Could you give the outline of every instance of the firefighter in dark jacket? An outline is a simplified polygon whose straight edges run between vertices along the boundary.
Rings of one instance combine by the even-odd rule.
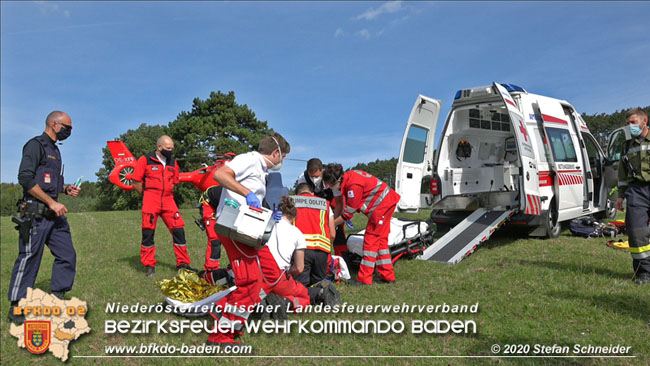
[[[650,144],[647,114],[640,108],[629,110],[625,117],[629,127],[631,138],[624,143],[619,164],[618,187],[619,197],[617,201],[617,209],[623,211],[623,200],[625,197],[627,203],[626,216],[626,231],[629,237],[630,252],[632,257],[635,283],[642,285],[650,282],[650,235],[648,223],[650,216]]]
[[[133,175],[133,187],[139,193],[144,192],[143,198],[142,215],[141,263],[145,266],[146,276],[153,276],[155,272],[156,259],[155,254],[154,235],[159,215],[172,234],[177,270],[183,268],[193,270],[189,265],[190,259],[187,253],[183,219],[174,200],[173,188],[179,181],[179,168],[173,156],[174,143],[169,136],[161,136],[157,142],[157,150],[139,158]]]
[[[57,201],[59,193],[65,193],[74,197],[78,196],[80,188],[74,185],[64,186],[63,182],[61,154],[55,142],[64,140],[70,136],[72,129],[70,117],[65,112],[55,111],[47,115],[45,132],[29,140],[24,146],[18,176],[18,180],[23,188],[24,197],[19,204],[20,216],[13,219],[19,225],[19,253],[12,271],[8,295],[11,305],[8,320],[20,326],[25,320],[24,315],[14,313],[14,308],[18,305],[18,301],[26,296],[27,288],[33,287],[37,276],[45,244],[48,246],[54,257],[50,287],[53,295],[64,300],[64,293],[72,288],[76,271],[76,253],[72,242],[69,225],[65,216],[67,209],[63,204]]]

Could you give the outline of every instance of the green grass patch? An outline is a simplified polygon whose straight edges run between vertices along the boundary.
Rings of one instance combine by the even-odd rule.
[[[106,302],[154,305],[165,300],[154,282],[174,276],[175,268],[171,237],[161,220],[155,238],[158,263],[154,279],[146,278],[139,260],[141,214],[137,211],[72,213],[68,216],[78,257],[76,282],[70,294],[88,302],[90,310],[87,316],[92,332],[71,343],[69,365],[106,364],[144,365],[153,364],[175,364],[212,365],[216,362],[241,365],[258,364],[398,364],[473,365],[492,364],[515,365],[648,365],[650,361],[650,286],[640,287],[632,282],[630,254],[605,247],[606,239],[585,239],[573,237],[566,230],[560,238],[549,240],[532,239],[512,232],[498,233],[475,253],[455,266],[415,260],[400,260],[395,267],[398,284],[357,288],[339,285],[343,301],[349,304],[429,305],[480,303],[477,314],[406,313],[318,314],[292,315],[296,320],[358,319],[401,321],[407,326],[402,334],[346,334],[340,335],[296,334],[247,334],[243,336],[244,343],[253,347],[253,356],[482,356],[487,358],[310,358],[231,358],[223,356],[176,359],[154,358],[74,358],[85,355],[104,355],[105,345],[138,345],[145,343],[201,345],[208,337],[204,334],[105,334],[104,327],[105,320],[171,320],[180,318],[170,314],[106,314]],[[2,351],[0,360],[3,365],[60,364],[52,355],[37,356],[17,347],[6,320],[9,304],[6,296],[13,264],[17,254],[17,234],[8,217],[1,217],[1,280]],[[534,344],[569,346],[576,344],[602,346],[621,344],[630,347],[634,359],[588,358],[494,358],[491,352],[492,344]],[[475,320],[478,334],[460,335],[411,334],[410,325],[413,320]],[[195,267],[202,267],[205,254],[206,236],[192,222],[197,210],[182,210],[185,219],[189,254]],[[35,287],[48,291],[53,257],[46,249]],[[365,226],[365,217],[358,215],[353,220],[358,229]],[[425,218],[426,214],[397,216]]]

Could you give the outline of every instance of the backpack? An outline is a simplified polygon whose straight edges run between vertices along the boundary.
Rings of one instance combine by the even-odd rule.
[[[581,218],[572,220],[569,225],[569,228],[573,235],[589,238],[600,237],[602,236],[602,225],[596,221],[593,217],[589,217],[585,218]]]

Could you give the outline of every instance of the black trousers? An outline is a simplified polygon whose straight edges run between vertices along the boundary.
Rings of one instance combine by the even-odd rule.
[[[650,232],[648,223],[650,218],[650,183],[640,182],[635,182],[630,185],[626,191],[625,196],[627,201],[626,218],[626,229],[629,239],[630,252],[633,260],[633,270],[637,277],[642,273],[650,273]]]
[[[13,268],[9,288],[8,297],[10,301],[18,301],[26,296],[27,288],[33,287],[39,270],[45,245],[47,245],[54,257],[50,286],[52,291],[68,291],[72,288],[76,272],[76,253],[72,242],[69,225],[64,215],[53,219],[42,218],[34,220],[31,226],[28,242],[23,242],[22,238],[19,238],[19,252]]]
[[[320,250],[306,249],[305,252],[305,266],[304,270],[301,274],[294,276],[295,280],[301,283],[306,287],[310,286],[317,283],[326,278],[328,259],[328,254]]]

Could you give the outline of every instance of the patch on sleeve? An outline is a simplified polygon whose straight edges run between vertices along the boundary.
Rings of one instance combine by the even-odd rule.
[[[347,193],[347,197],[350,198],[354,198],[354,192],[351,190],[350,189]]]

